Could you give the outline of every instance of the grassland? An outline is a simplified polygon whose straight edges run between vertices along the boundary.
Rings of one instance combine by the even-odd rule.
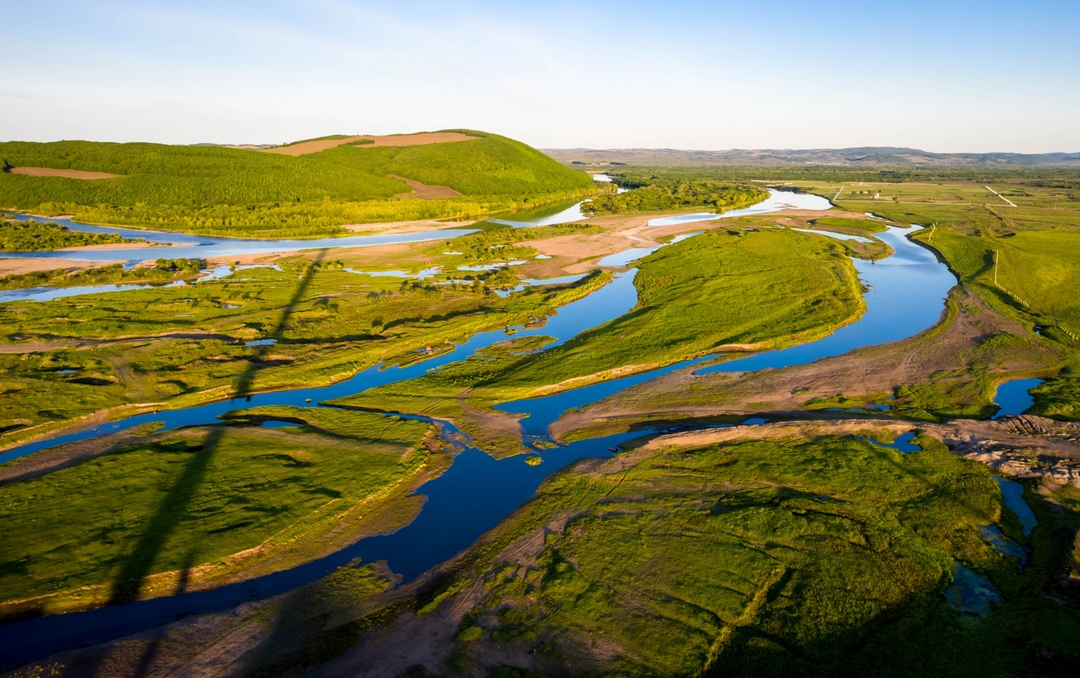
[[[845,233],[848,232],[876,233],[885,231],[886,227],[884,223],[874,220],[837,217],[823,217],[811,221],[812,225],[823,229]]]
[[[493,646],[531,649],[535,669],[549,673],[569,666],[625,675],[910,675],[914,673],[950,675],[1016,674],[1039,652],[1055,654],[1031,636],[1047,636],[1080,623],[1077,613],[1040,602],[1028,592],[1044,582],[1052,553],[1039,551],[1024,573],[981,538],[976,527],[1003,521],[1006,531],[1020,539],[987,471],[924,439],[925,451],[907,456],[863,440],[829,438],[746,441],[702,448],[671,448],[561,475],[546,483],[536,499],[482,541],[445,589],[453,592],[456,581],[486,580],[485,593],[464,619],[458,639],[458,668],[491,659]],[[956,560],[990,577],[1007,600],[985,623],[971,624],[946,604],[943,593]],[[1073,641],[1063,659],[1076,658],[1080,649]],[[546,525],[546,539],[529,539]]]
[[[482,138],[464,142],[403,146],[341,145],[316,153],[297,157],[218,147],[62,142],[48,143],[0,142],[0,158],[15,167],[31,166],[117,173],[120,178],[92,181],[0,173],[0,207],[52,215],[68,213],[87,223],[105,223],[233,237],[307,237],[344,234],[341,225],[414,219],[461,218],[586,195],[600,190],[587,174],[568,169],[524,144],[496,135],[472,133]],[[410,191],[408,185],[388,175],[402,176],[432,186],[448,186],[465,197],[446,200],[392,200]]]
[[[992,193],[985,185],[947,185],[905,184],[892,188],[893,204],[873,208],[887,218],[933,225],[915,237],[940,253],[965,286],[996,312],[1015,320],[1068,349],[1064,361],[1053,370],[1057,377],[1039,390],[1035,412],[1063,418],[1076,418],[1074,378],[1080,365],[1080,267],[1080,193],[1066,186],[1043,187],[1031,182],[998,184]],[[854,204],[841,201],[840,205],[851,208]]]
[[[272,418],[298,422],[296,427],[268,429],[251,426],[198,427],[149,436],[144,440],[43,476],[5,485],[0,506],[0,537],[6,545],[0,566],[0,615],[9,617],[53,613],[204,588],[295,565],[333,551],[369,530],[409,521],[419,508],[419,499],[406,497],[420,479],[439,472],[449,462],[436,452],[429,425],[368,414],[290,408],[244,411],[244,422]]]
[[[690,446],[660,440],[607,461],[583,462],[550,478],[533,499],[407,600],[385,598],[354,623],[314,630],[295,645],[304,649],[264,660],[263,671],[290,671],[331,661],[335,670],[397,666],[390,650],[426,637],[423,667],[429,672],[452,675],[718,675],[811,676],[858,675],[1030,675],[1074,665],[1080,655],[1074,632],[1080,625],[1080,613],[1042,594],[1069,558],[1057,538],[1077,524],[1074,509],[1052,509],[1028,491],[1041,524],[1025,539],[986,467],[954,456],[932,438],[919,437],[922,451],[907,455],[874,442],[892,437],[869,426],[860,436],[793,436]],[[951,607],[944,592],[953,582],[955,562],[989,578],[1002,597],[985,618]],[[1026,566],[996,550],[979,532],[991,524],[1032,550]],[[438,628],[457,624],[452,642]],[[1067,492],[1054,500],[1073,505]]]
[[[608,655],[604,671],[634,675],[685,675],[711,671],[737,674],[753,666],[756,675],[781,675],[785,667],[811,667],[824,661],[873,662],[856,654],[866,627],[900,615],[916,599],[937,617],[952,618],[941,596],[954,557],[962,556],[998,566],[991,549],[979,539],[974,525],[994,522],[997,516],[992,481],[984,469],[966,466],[939,450],[909,458],[862,441],[827,439],[816,441],[747,442],[712,448],[671,450],[629,465],[623,460],[618,473],[563,474],[547,484],[535,500],[480,546],[471,577],[482,577],[490,582],[482,602],[474,607],[460,634],[464,660],[472,653],[471,645],[493,642],[541,646],[549,658],[561,657],[567,666],[589,661],[595,647]],[[501,562],[498,553],[543,525],[559,525],[540,548],[517,561]]]
[[[493,289],[504,284],[505,272],[466,273],[444,285],[352,274],[327,261],[315,266],[306,258],[294,257],[273,268],[243,269],[223,278],[183,287],[162,287],[103,296],[69,297],[41,303],[0,304],[0,325],[7,329],[0,343],[0,430],[0,441],[5,447],[73,423],[117,416],[132,410],[181,407],[227,396],[242,375],[251,374],[246,390],[256,391],[330,384],[377,364],[405,364],[446,351],[478,332],[522,325],[547,316],[559,306],[595,290],[610,278],[593,276],[572,286],[532,288],[504,298],[495,295]],[[490,258],[501,257],[503,248],[492,249],[490,235],[471,260],[482,261],[482,247]],[[245,346],[246,341],[276,339],[274,347]],[[503,228],[511,242],[517,242],[519,232]]]
[[[725,346],[738,350],[788,345],[824,335],[858,317],[864,307],[856,274],[843,244],[789,230],[746,231],[732,229],[714,231],[667,246],[640,262],[634,283],[639,301],[630,312],[551,349],[540,352],[512,349],[498,355],[485,355],[403,384],[391,384],[342,400],[341,404],[458,417],[462,416],[460,397],[465,395],[472,406],[485,408],[498,402],[562,390],[714,352]],[[482,433],[466,426],[475,437]]]
[[[558,426],[572,438],[618,429],[612,416],[619,411],[629,419],[673,421],[680,418],[775,410],[785,412],[871,405],[887,408],[893,415],[934,421],[952,417],[987,417],[996,410],[992,400],[997,385],[1012,378],[1050,378],[1037,391],[1033,413],[1075,420],[1080,341],[1076,301],[1080,296],[1080,262],[1074,255],[1080,243],[1080,182],[1048,174],[990,174],[996,182],[973,181],[970,170],[966,181],[900,181],[899,176],[885,180],[792,182],[796,187],[834,199],[850,215],[870,211],[892,222],[926,224],[914,238],[937,252],[961,281],[941,325],[919,337],[891,346],[860,349],[849,356],[771,374],[685,378],[677,376],[623,393],[573,419],[581,432]],[[872,231],[884,222],[827,216],[813,220],[813,225],[854,233]],[[717,176],[739,177],[742,170],[723,170]],[[821,174],[828,177],[835,171],[822,168]]]
[[[0,220],[0,251],[7,252],[47,251],[56,249],[131,242],[119,235],[106,233],[88,233],[72,231],[66,227],[53,223],[42,223],[31,220],[24,222],[9,220]]]
[[[191,656],[243,657],[244,672],[291,672],[341,657],[332,670],[346,674],[415,652],[428,671],[461,674],[777,675],[1039,675],[1064,671],[1080,662],[1075,488],[1029,481],[1027,495],[1041,523],[1027,538],[986,467],[952,454],[932,436],[947,424],[922,424],[921,452],[906,455],[878,443],[892,439],[868,415],[928,421],[989,415],[996,383],[1017,376],[1053,377],[1037,390],[1036,411],[1065,419],[1078,417],[1077,203],[1074,185],[1020,174],[995,183],[857,180],[825,168],[797,185],[837,200],[845,212],[818,218],[801,214],[735,220],[646,256],[633,280],[638,303],[630,312],[552,348],[550,335],[513,336],[414,380],[380,387],[340,401],[341,409],[257,408],[234,413],[220,426],[142,433],[49,474],[4,484],[0,507],[0,543],[16,545],[0,559],[1,615],[42,614],[212,587],[304,562],[373,532],[411,521],[421,500],[409,492],[450,463],[425,426],[347,407],[449,416],[482,449],[498,456],[523,451],[517,421],[490,408],[501,401],[556,392],[714,352],[759,351],[814,339],[858,317],[864,305],[850,254],[874,258],[883,251],[775,227],[796,224],[865,235],[882,230],[882,221],[855,218],[868,210],[892,221],[936,224],[915,237],[938,252],[961,279],[937,328],[894,345],[873,346],[809,365],[737,376],[676,374],[621,395],[622,418],[568,431],[574,439],[649,422],[713,422],[747,415],[831,417],[824,409],[888,406],[888,413],[859,409],[867,424],[853,436],[819,432],[686,445],[667,438],[552,476],[533,499],[458,558],[411,587],[392,590],[393,575],[375,563],[351,568],[250,613],[243,631],[228,627],[221,646],[192,631]],[[575,284],[494,295],[518,282],[518,269],[441,273],[426,282],[356,275],[344,267],[417,269],[535,259],[542,241],[607,234],[609,217],[586,224],[529,229],[490,229],[446,243],[421,244],[332,261],[311,253],[188,287],[2,306],[0,441],[8,445],[78,422],[91,423],[138,410],[181,407],[236,393],[333,383],[375,364],[406,365],[443,352],[476,332],[543,323],[559,306],[610,284],[611,272],[596,272]],[[958,563],[989,579],[1003,597],[986,618],[956,610],[945,599]],[[1031,551],[1023,570],[979,533],[990,524]],[[342,144],[298,160],[338,154],[345,167],[359,147]],[[448,156],[417,181],[444,186]],[[748,178],[718,172],[695,175],[713,183]],[[695,181],[691,172],[671,170],[663,181]],[[359,148],[388,154],[385,169],[400,158],[396,149]],[[244,346],[257,339],[276,339],[274,346]],[[1049,462],[1029,450],[1033,467]]]

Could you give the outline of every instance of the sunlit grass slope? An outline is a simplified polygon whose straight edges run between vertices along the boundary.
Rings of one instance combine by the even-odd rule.
[[[46,143],[0,142],[0,163],[7,167],[42,167],[107,172],[122,176],[94,181],[0,173],[0,207],[53,214],[70,213],[92,222],[136,225],[217,235],[307,236],[337,233],[342,224],[415,218],[464,217],[525,204],[577,196],[592,189],[595,183],[585,173],[569,169],[522,143],[497,135],[469,132],[482,138],[466,142],[397,147],[372,147],[350,143],[325,151],[296,157],[220,147],[74,141]],[[430,201],[390,199],[410,192],[408,185],[387,175],[397,175],[431,185],[448,186],[463,194],[462,198]]]

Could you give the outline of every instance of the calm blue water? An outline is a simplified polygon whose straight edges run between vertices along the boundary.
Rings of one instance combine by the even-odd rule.
[[[789,209],[810,210],[826,210],[832,207],[831,202],[826,198],[816,195],[769,189],[769,198],[748,208],[732,210],[719,214],[708,212],[671,216],[653,219],[647,223],[651,226],[664,226],[698,222],[724,218],[730,218],[768,213]]]
[[[814,233],[824,235],[838,240],[849,241],[853,241],[863,243],[869,243],[873,242],[870,238],[848,234],[811,229],[791,228],[791,230],[807,233]]]
[[[996,419],[1008,415],[1017,415],[1022,414],[1032,407],[1035,399],[1029,394],[1030,390],[1043,383],[1043,379],[1020,379],[1002,383],[998,386],[994,398],[994,402],[999,408],[992,418]]]
[[[515,212],[487,219],[488,222],[520,228],[570,223],[588,218],[581,211],[581,202],[577,202],[568,205]]]
[[[993,605],[1001,602],[1001,596],[988,579],[963,566],[958,561],[953,564],[953,584],[946,589],[945,596],[947,603],[958,612],[984,617],[990,613]]]
[[[1023,537],[1028,537],[1038,522],[1034,513],[1023,497],[1024,488],[1021,483],[1011,480],[995,476],[995,480],[1000,487],[1005,505],[1019,518],[1022,528]]]
[[[112,293],[148,289],[158,287],[178,287],[187,285],[186,281],[175,281],[159,285],[147,284],[107,284],[83,286],[61,287],[45,287],[8,290],[0,290],[0,303],[15,302],[43,302],[55,299],[94,294]]]
[[[879,441],[861,436],[853,436],[857,439],[867,441],[877,446],[890,448],[906,454],[922,451],[922,447],[913,442],[917,434],[914,432],[909,432],[899,436],[891,443],[883,443]]]
[[[1028,553],[1027,549],[1021,546],[1011,539],[1004,535],[999,527],[995,526],[981,526],[979,529],[980,534],[985,539],[1001,553],[1005,555],[1017,558],[1019,561],[1019,568],[1022,570],[1028,559]]]
[[[598,262],[598,266],[617,267],[624,267],[645,257],[658,250],[660,246],[643,248],[633,248],[609,255],[600,259]]]

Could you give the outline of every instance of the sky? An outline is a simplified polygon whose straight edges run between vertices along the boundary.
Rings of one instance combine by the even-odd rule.
[[[458,128],[496,132],[542,148],[830,148],[860,146],[905,146],[940,152],[1080,152],[1080,0],[906,2],[827,0],[612,2],[425,2],[410,0],[110,1],[0,0],[4,55],[0,62],[0,139],[43,141],[67,139],[177,143],[276,143],[331,134],[379,134]]]

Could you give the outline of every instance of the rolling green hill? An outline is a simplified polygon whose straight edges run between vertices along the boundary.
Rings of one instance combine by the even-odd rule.
[[[497,135],[469,132],[481,138],[466,142],[397,147],[373,147],[351,144],[297,157],[220,147],[74,141],[48,143],[0,142],[0,162],[6,169],[31,167],[113,173],[118,178],[87,180],[0,173],[0,207],[49,214],[70,213],[91,222],[132,225],[216,235],[277,237],[338,234],[340,225],[403,219],[477,216],[526,204],[538,204],[583,195],[594,188],[590,176],[563,166],[525,144]],[[461,198],[428,201],[393,198],[410,192],[409,186],[387,175],[398,175],[430,185],[449,186],[462,194]]]

